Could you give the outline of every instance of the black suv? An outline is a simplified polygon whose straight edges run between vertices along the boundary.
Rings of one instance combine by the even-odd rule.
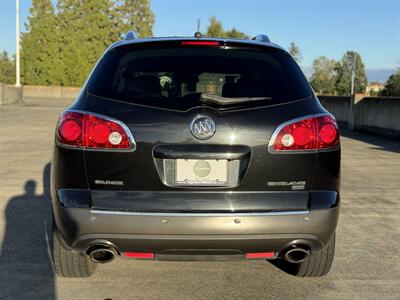
[[[52,175],[53,240],[52,251],[55,269],[58,275],[68,277],[83,277],[92,275],[97,263],[109,262],[117,256],[127,259],[170,260],[234,260],[265,259],[292,275],[309,277],[326,275],[334,258],[335,233],[339,212],[340,145],[338,128],[334,118],[323,108],[297,64],[285,50],[270,41],[266,35],[260,35],[251,40],[212,38],[153,38],[137,39],[131,32],[125,39],[110,46],[95,67],[74,103],[61,114],[56,130]]]

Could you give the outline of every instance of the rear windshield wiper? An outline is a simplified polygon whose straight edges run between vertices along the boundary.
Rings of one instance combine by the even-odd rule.
[[[202,93],[200,97],[200,101],[204,103],[211,103],[224,106],[225,105],[232,105],[242,103],[259,101],[272,100],[272,98],[270,97],[225,97],[212,94]]]

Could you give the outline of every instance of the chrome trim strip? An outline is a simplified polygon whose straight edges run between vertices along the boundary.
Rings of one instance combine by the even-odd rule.
[[[122,127],[126,133],[130,141],[131,145],[132,146],[128,149],[98,148],[90,148],[86,147],[76,146],[60,143],[56,137],[56,144],[61,147],[71,149],[80,149],[88,151],[93,151],[116,152],[132,152],[136,150],[136,142],[133,135],[131,131],[126,124],[119,120],[111,117],[100,114],[94,113],[94,112],[72,109],[68,109],[63,112],[64,113],[71,112],[75,112],[80,113],[86,115],[91,115],[116,123]],[[58,135],[58,130],[56,130],[56,135]],[[59,123],[58,125],[57,123],[57,129],[58,127]]]
[[[139,216],[143,216],[166,217],[228,217],[251,216],[274,216],[297,215],[305,215],[310,214],[310,210],[304,211],[291,211],[269,212],[265,212],[243,213],[163,213],[137,212],[115,211],[102,210],[98,210],[94,209],[89,211],[94,214],[116,215]]]

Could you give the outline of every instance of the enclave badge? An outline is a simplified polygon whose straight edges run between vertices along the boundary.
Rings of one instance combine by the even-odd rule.
[[[211,138],[214,134],[216,129],[214,121],[209,117],[204,115],[197,115],[192,121],[190,125],[190,130],[193,136],[197,138],[197,139],[204,140]]]

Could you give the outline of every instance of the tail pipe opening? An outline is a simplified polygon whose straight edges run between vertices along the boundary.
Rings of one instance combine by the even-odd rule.
[[[300,263],[304,261],[308,258],[310,254],[310,250],[308,248],[301,246],[293,246],[284,252],[283,258],[287,261],[291,263]]]
[[[106,245],[94,245],[90,247],[89,247],[87,251],[86,252],[91,260],[97,263],[104,263],[111,262],[116,257],[117,253],[117,251],[112,246]]]

